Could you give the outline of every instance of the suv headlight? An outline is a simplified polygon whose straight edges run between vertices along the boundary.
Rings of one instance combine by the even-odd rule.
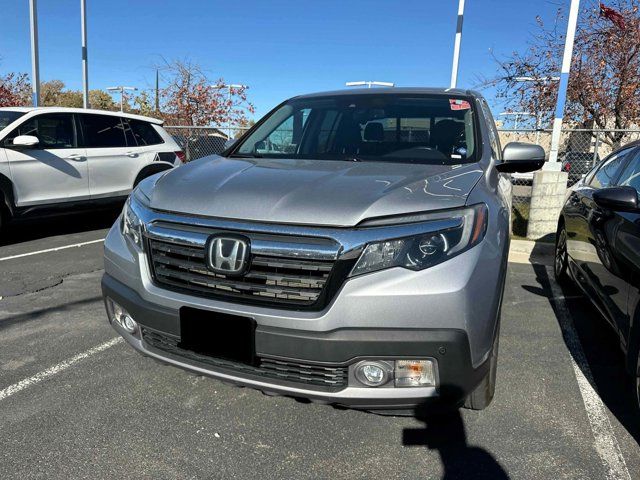
[[[142,233],[144,225],[139,216],[135,210],[137,204],[133,194],[128,197],[122,212],[122,221],[121,226],[122,234],[141,250],[142,248]]]
[[[431,267],[467,250],[480,242],[484,236],[486,230],[487,214],[487,207],[483,204],[449,212],[445,214],[425,215],[424,221],[446,218],[459,218],[460,222],[458,226],[439,231],[435,231],[403,238],[393,239],[368,244],[365,248],[351,272],[350,277],[394,267],[401,267],[413,270],[420,270]]]

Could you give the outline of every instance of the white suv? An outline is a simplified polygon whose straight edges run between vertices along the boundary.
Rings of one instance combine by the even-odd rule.
[[[185,160],[184,154],[170,135],[163,129],[161,120],[130,114],[86,109],[47,107],[34,108],[18,107],[0,108],[0,211],[5,219],[63,207],[66,211],[71,206],[90,206],[116,200],[124,200],[138,182],[152,174],[178,166]]]

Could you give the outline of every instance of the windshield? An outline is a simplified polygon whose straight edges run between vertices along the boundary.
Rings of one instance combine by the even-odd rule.
[[[14,121],[19,118],[25,114],[25,112],[12,111],[0,110],[0,130],[4,128]]]
[[[476,149],[473,103],[470,98],[440,95],[386,94],[357,94],[292,99],[275,110],[252,132],[242,139],[240,144],[229,156],[361,161],[376,161],[433,164],[457,164],[475,161]]]

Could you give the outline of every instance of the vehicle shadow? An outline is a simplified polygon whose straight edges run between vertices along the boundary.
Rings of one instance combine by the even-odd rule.
[[[424,446],[439,453],[443,468],[442,480],[463,479],[487,479],[498,480],[510,478],[498,461],[487,451],[481,447],[468,445],[464,423],[459,409],[452,412],[434,414],[428,414],[424,408],[419,407],[416,411],[415,418],[424,423],[424,428],[404,428],[403,433],[403,446]]]
[[[60,214],[39,218],[15,219],[4,225],[0,234],[0,246],[7,246],[44,238],[62,235],[68,235],[97,230],[110,228],[113,224],[121,211],[122,205],[107,207],[97,210]]]
[[[577,287],[573,285],[558,285],[553,277],[552,267],[540,264],[533,264],[537,286],[522,285],[522,288],[532,293],[548,298],[562,331],[565,344],[576,363],[606,406],[634,439],[640,445],[640,412],[635,404],[634,380],[627,373],[624,355],[621,349],[618,335]],[[567,323],[572,324],[579,341],[575,341]],[[583,353],[579,351],[581,346]]]

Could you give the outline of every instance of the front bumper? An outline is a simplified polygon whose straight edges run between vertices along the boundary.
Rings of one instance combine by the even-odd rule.
[[[367,410],[405,409],[424,404],[459,405],[488,372],[489,361],[473,366],[468,336],[464,330],[452,328],[342,328],[323,332],[305,331],[258,324],[255,333],[256,356],[277,360],[299,362],[321,366],[347,367],[363,359],[434,358],[438,367],[438,387],[401,388],[385,387],[355,387],[352,383],[340,389],[323,390],[284,380],[262,377],[254,371],[238,368],[231,364],[213,365],[177,349],[163,349],[145,339],[139,331],[132,336],[114,323],[114,328],[139,352],[170,364],[239,385],[252,387],[267,392]],[[114,300],[124,307],[145,330],[152,332],[179,332],[180,308],[168,308],[146,300],[133,290],[106,273],[102,281],[103,295]]]

